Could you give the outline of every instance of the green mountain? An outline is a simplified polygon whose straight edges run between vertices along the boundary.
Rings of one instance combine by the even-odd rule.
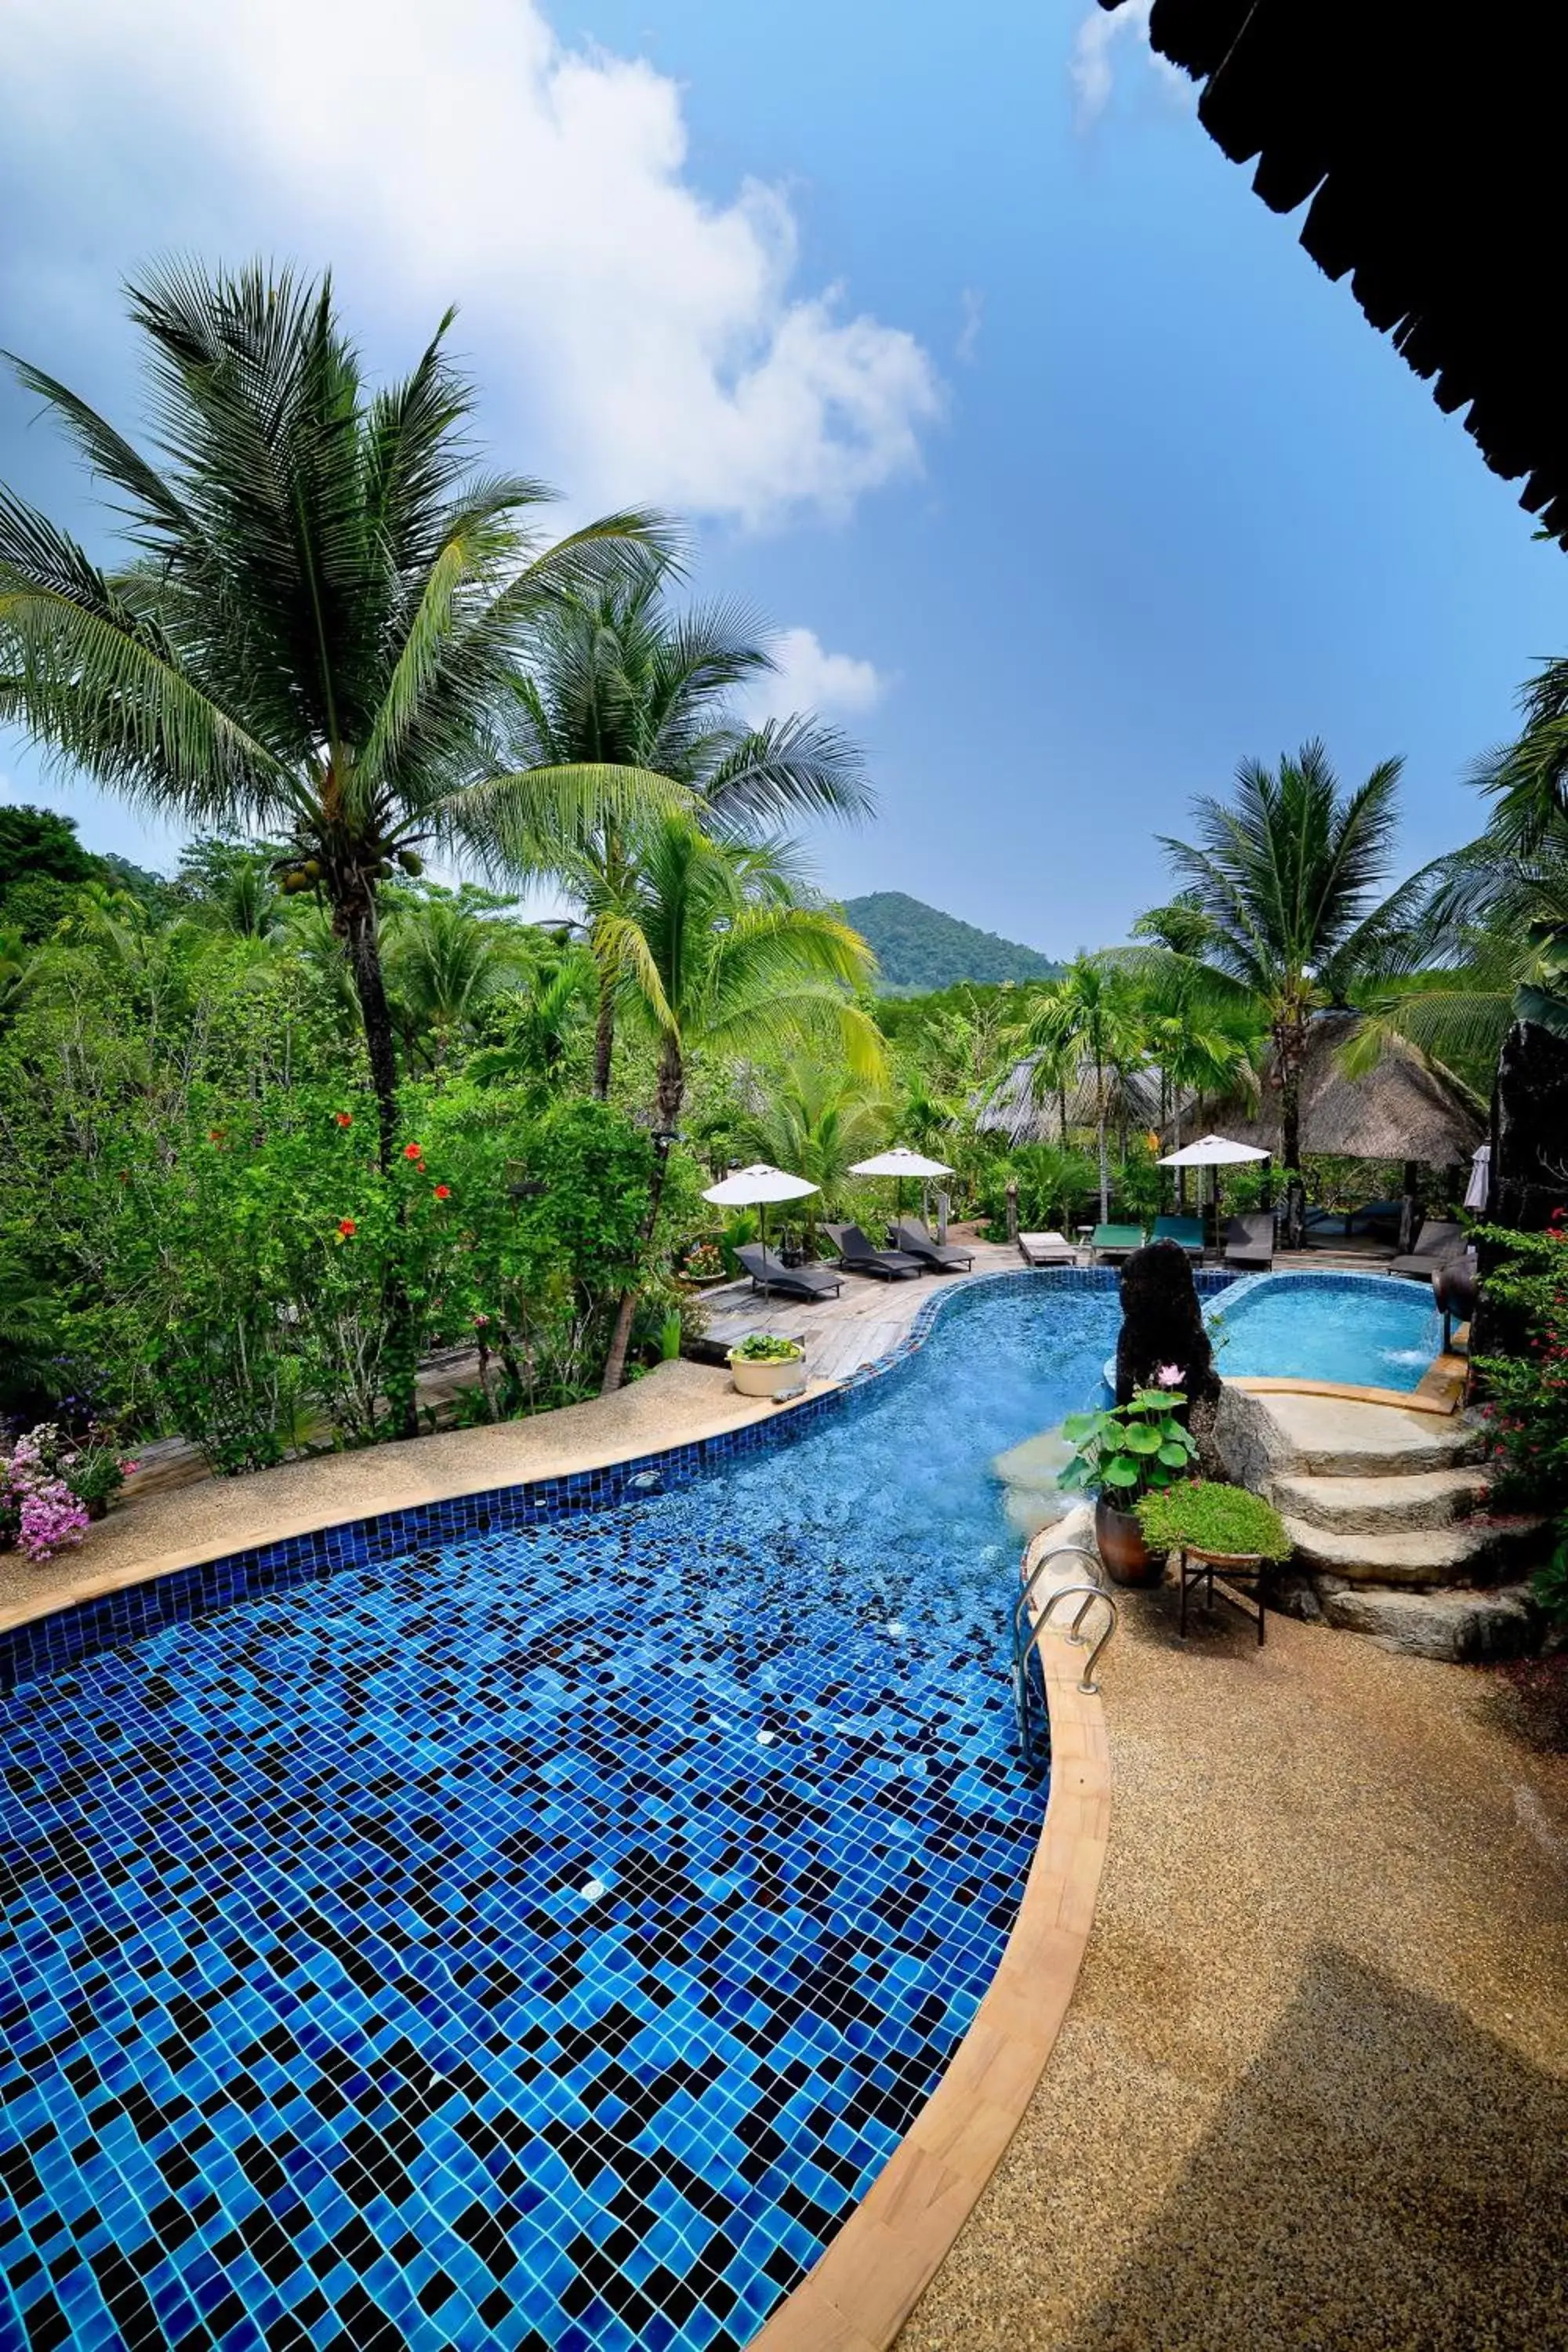
[[[843,902],[846,918],[874,949],[881,967],[880,986],[885,992],[900,993],[940,989],[959,982],[992,983],[1041,980],[1058,975],[1062,967],[1033,949],[998,937],[900,892],[879,892]]]

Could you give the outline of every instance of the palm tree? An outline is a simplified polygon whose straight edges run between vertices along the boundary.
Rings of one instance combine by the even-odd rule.
[[[386,963],[393,1003],[411,1059],[424,1050],[435,1072],[444,1070],[454,1035],[526,967],[527,950],[515,927],[475,914],[457,898],[441,895],[399,908],[388,928]]]
[[[638,831],[627,840],[628,873],[616,905],[604,908],[595,926],[595,955],[612,974],[618,1012],[647,1034],[658,1055],[653,1111],[655,1158],[645,1236],[651,1243],[661,1202],[668,1148],[676,1139],[692,1056],[704,1051],[762,1052],[787,1048],[816,1031],[837,1037],[851,1072],[868,1081],[880,1078],[884,1061],[880,1034],[851,992],[868,983],[876,967],[868,945],[835,914],[799,901],[799,877],[782,845],[716,838],[692,815],[680,813]],[[603,1381],[605,1393],[620,1385],[636,1299],[630,1291],[622,1298]]]
[[[531,630],[506,741],[509,765],[536,778],[612,764],[663,776],[689,790],[710,831],[733,835],[801,817],[858,818],[874,805],[858,751],[837,730],[807,714],[749,724],[736,708],[736,694],[775,668],[762,625],[747,610],[731,603],[676,612],[665,598],[677,560],[668,551],[629,548],[605,579],[545,608]],[[612,811],[601,817],[588,812],[563,860],[556,831],[538,837],[514,828],[507,837],[520,870],[553,872],[573,885],[591,935],[601,911],[616,907],[630,877],[624,826]],[[595,1064],[595,1094],[608,1097],[613,1061],[616,991],[607,964],[598,1006]]]
[[[8,490],[0,488],[0,710],[60,759],[139,803],[206,827],[279,835],[288,843],[284,887],[320,891],[348,956],[363,1027],[384,1168],[396,1150],[398,1067],[379,943],[378,887],[399,866],[416,871],[424,840],[482,831],[495,811],[525,797],[534,827],[601,821],[607,811],[669,804],[668,788],[631,773],[569,767],[526,787],[497,774],[489,726],[542,604],[593,580],[610,548],[663,541],[663,526],[647,513],[615,514],[546,548],[530,527],[546,490],[537,480],[473,473],[468,432],[474,397],[442,350],[450,313],[407,378],[373,393],[333,306],[331,285],[252,266],[234,276],[180,267],[153,271],[129,290],[131,315],[147,342],[157,464],[64,386],[29,363],[12,362],[22,383],[50,407],[95,475],[112,487],[130,553],[121,569],[102,571],[73,539]]]
[[[1396,824],[1400,761],[1383,761],[1355,791],[1342,793],[1321,741],[1312,740],[1272,772],[1256,761],[1240,764],[1232,802],[1205,797],[1197,801],[1198,845],[1163,836],[1163,845],[1187,888],[1175,907],[1149,919],[1157,937],[1159,916],[1201,917],[1205,929],[1177,951],[1182,960],[1200,964],[1209,985],[1255,1001],[1266,1016],[1272,1050],[1272,1082],[1280,1089],[1283,1161],[1294,1170],[1300,1156],[1300,1090],[1312,1012],[1324,1005],[1350,1006],[1352,989],[1407,964],[1429,876],[1418,874],[1382,898]]]
[[[1040,1097],[1061,1082],[1061,1072],[1089,1066],[1093,1071],[1100,1222],[1109,1218],[1110,1184],[1107,1129],[1112,1078],[1122,1077],[1148,1059],[1136,992],[1130,977],[1104,959],[1080,953],[1058,980],[1046,982],[1036,994],[1033,1012],[1018,1039],[1026,1052],[1037,1055],[1035,1076]]]
[[[765,1107],[752,1125],[762,1158],[818,1185],[820,1195],[802,1204],[808,1229],[813,1233],[819,1210],[835,1210],[856,1161],[868,1157],[886,1142],[892,1121],[892,1106],[879,1089],[842,1066],[798,1056],[767,1082]]]

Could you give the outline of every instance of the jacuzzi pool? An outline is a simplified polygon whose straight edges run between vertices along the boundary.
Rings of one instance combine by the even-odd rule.
[[[1019,1555],[989,1458],[1089,1399],[1119,1314],[1110,1279],[1020,1275],[952,1292],[927,1344],[905,1367],[746,1442],[694,1480],[684,1459],[604,1480],[609,1504],[526,1525],[504,1495],[436,1509],[383,1537],[345,1541],[247,1598],[238,1570],[215,1591],[234,1603],[151,1632],[39,1674],[0,1701],[0,2344],[107,2352],[130,2345],[400,2352],[736,2352],[852,2210],[942,2073],[994,1971],[1037,1840],[1046,1791],[1015,1758],[1005,1649]]]
[[[1409,1391],[1415,1388],[1441,1348],[1441,1318],[1428,1286],[1388,1276],[1351,1273],[1304,1271],[1270,1273],[1242,1278],[1205,1307],[1219,1370],[1225,1377],[1279,1376]]]

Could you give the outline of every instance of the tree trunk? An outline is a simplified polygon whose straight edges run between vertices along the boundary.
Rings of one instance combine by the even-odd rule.
[[[611,1082],[614,1047],[615,1013],[613,988],[607,976],[600,975],[595,1050],[594,1095],[601,1102],[608,1099]]]
[[[661,1054],[656,1094],[655,1118],[657,1130],[666,1134],[676,1129],[684,1097],[684,1065],[679,1042],[667,1037]],[[623,1381],[637,1294],[635,1285],[621,1295],[602,1382],[601,1394],[616,1393]],[[651,1245],[657,1227],[668,1168],[668,1143],[655,1146],[656,1157],[650,1184],[649,1207],[642,1235],[645,1251]]]
[[[377,1114],[379,1165],[384,1178],[389,1178],[396,1158],[399,1113],[395,1029],[385,989],[374,888],[357,878],[334,908],[334,928],[343,940],[360,1005]],[[416,1343],[412,1305],[401,1273],[393,1272],[384,1292],[389,1371],[386,1382],[400,1437],[411,1438],[418,1435]]]
[[[1108,1223],[1110,1198],[1107,1139],[1106,1100],[1102,1066],[1097,1058],[1095,1066],[1100,1213],[1100,1223]]]

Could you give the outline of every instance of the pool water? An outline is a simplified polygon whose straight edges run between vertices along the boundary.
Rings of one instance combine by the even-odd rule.
[[[5,1847],[0,1858],[1,2342],[7,2347],[330,2347],[336,2352],[507,2346],[534,2352],[684,2352],[743,2346],[849,2212],[936,2082],[994,1972],[1037,1841],[1046,1792],[1016,1761],[1005,1651],[1017,1564],[989,1458],[1089,1397],[1118,1318],[1110,1284],[1055,1288],[1037,1276],[958,1292],[917,1357],[809,1428],[672,1492],[526,1530],[472,1537],[264,1596],[91,1657],[0,1700]]]
[[[1310,1272],[1284,1272],[1243,1278],[1205,1308],[1222,1376],[1283,1375],[1324,1381],[1414,1390],[1441,1348],[1441,1320],[1429,1286],[1388,1276]]]

